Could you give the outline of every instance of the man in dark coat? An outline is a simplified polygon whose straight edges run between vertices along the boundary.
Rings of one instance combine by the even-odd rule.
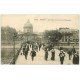
[[[27,48],[23,47],[23,55],[25,55],[25,49]]]
[[[28,51],[31,50],[29,48],[29,44],[27,47]]]
[[[69,57],[69,60],[71,60],[72,56],[72,52],[70,48],[67,53],[68,53]]]
[[[61,64],[63,64],[64,60],[65,54],[63,50],[62,49],[59,55]]]
[[[79,54],[77,53],[76,52],[73,56],[73,64],[79,64]]]
[[[41,48],[41,44],[39,44],[39,52]]]
[[[51,51],[51,60],[55,60],[55,52],[54,47]]]
[[[48,49],[46,49],[45,52],[45,59],[47,62],[48,54]]]
[[[36,51],[33,49],[30,54],[31,54],[32,61],[33,61],[35,56],[36,56]]]
[[[28,49],[26,47],[25,52],[25,59],[27,60],[28,53]]]
[[[32,45],[30,43],[30,49]]]
[[[76,52],[75,48],[74,47],[73,45],[72,52],[73,56]]]
[[[38,45],[35,45],[35,49],[38,53]]]

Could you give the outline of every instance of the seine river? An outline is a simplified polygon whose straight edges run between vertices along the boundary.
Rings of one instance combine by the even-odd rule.
[[[1,64],[10,64],[10,62],[14,55],[13,47],[11,46],[2,46],[1,49]],[[18,49],[19,51],[19,47],[18,46],[15,50],[16,53]]]

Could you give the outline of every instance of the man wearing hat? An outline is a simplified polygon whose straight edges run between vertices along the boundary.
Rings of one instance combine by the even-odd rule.
[[[55,52],[54,48],[52,48],[51,53],[51,60],[55,60]]]
[[[33,62],[35,55],[36,57],[36,52],[33,48],[30,54],[32,59]]]
[[[64,60],[65,54],[63,50],[61,50],[59,55],[61,64],[63,64]]]

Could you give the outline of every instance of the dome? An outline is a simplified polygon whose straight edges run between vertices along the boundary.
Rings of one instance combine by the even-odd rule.
[[[33,33],[33,27],[29,20],[24,24],[23,30],[24,28],[24,33]]]
[[[33,27],[29,20],[24,24],[24,28],[28,28],[28,27],[32,28]]]

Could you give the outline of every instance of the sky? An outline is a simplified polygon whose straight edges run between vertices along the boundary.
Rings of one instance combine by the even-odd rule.
[[[21,30],[19,31],[23,31],[24,24],[26,23],[28,19],[29,19],[31,23],[33,26],[33,31],[36,32],[43,32],[45,30],[53,30],[61,28],[67,28],[65,27],[73,29],[78,29],[78,15],[70,14],[4,14],[6,15],[1,15],[1,26],[7,27],[5,26],[9,25],[9,26],[14,28],[18,31]]]

